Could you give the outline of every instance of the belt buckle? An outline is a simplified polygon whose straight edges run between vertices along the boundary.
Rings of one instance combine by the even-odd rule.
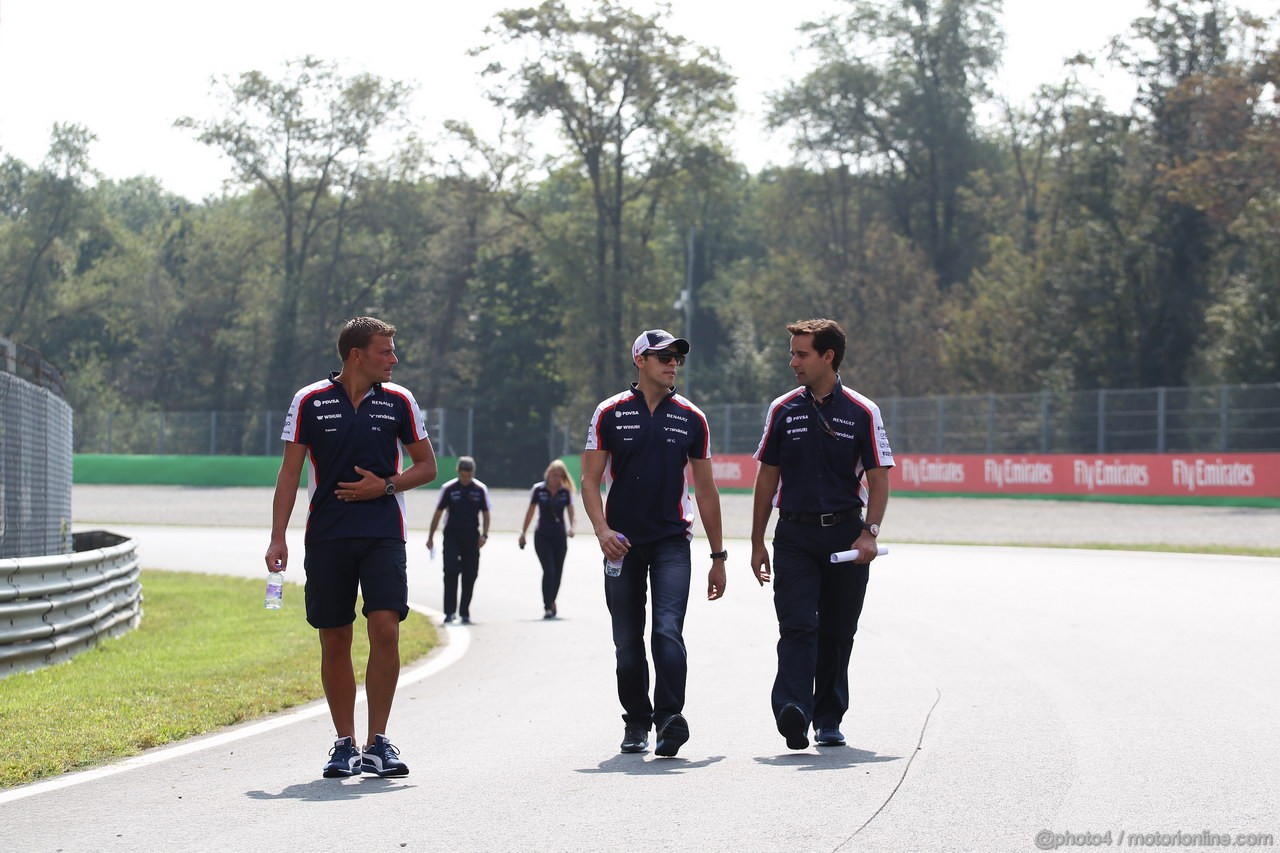
[[[821,526],[826,527],[833,526],[839,523],[839,519],[837,517],[838,513],[824,513],[819,516],[819,522]]]

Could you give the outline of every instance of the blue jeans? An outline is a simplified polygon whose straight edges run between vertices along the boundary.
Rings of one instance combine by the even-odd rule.
[[[691,562],[689,541],[682,535],[630,547],[618,577],[605,576],[605,597],[611,616],[617,664],[616,670],[618,694],[624,710],[623,719],[627,726],[662,726],[670,716],[683,711],[687,668],[683,626],[690,590]],[[655,679],[653,700],[649,696],[649,670],[644,637],[647,610],[646,587],[651,580],[653,595],[653,623],[651,641]]]

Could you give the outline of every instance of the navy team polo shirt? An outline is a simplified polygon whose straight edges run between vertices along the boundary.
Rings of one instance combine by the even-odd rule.
[[[403,494],[347,503],[336,499],[337,483],[360,480],[354,469],[358,466],[385,478],[401,472],[401,444],[409,445],[427,438],[424,416],[410,390],[392,383],[375,383],[355,408],[334,371],[328,378],[298,390],[287,413],[281,439],[307,446],[309,506],[306,534],[306,542],[365,537],[405,539],[405,504]]]
[[[709,430],[704,413],[687,399],[670,390],[651,414],[639,389],[634,383],[631,389],[604,400],[596,409],[588,429],[586,450],[603,450],[609,454],[606,466],[606,519],[610,527],[638,545],[678,535],[691,539],[694,513],[684,473],[688,459],[711,459]]]
[[[437,509],[447,511],[444,530],[465,530],[476,531],[479,526],[480,512],[492,510],[487,486],[473,477],[469,485],[463,486],[457,477],[442,485],[437,504]]]
[[[536,530],[541,530],[560,533],[564,533],[564,516],[566,508],[572,505],[572,492],[563,486],[554,495],[544,481],[540,481],[533,486],[530,495],[530,503],[539,507]]]
[[[780,468],[780,482],[771,504],[786,511],[812,513],[836,513],[862,509],[868,496],[862,476],[867,469],[894,466],[893,456],[878,406],[868,398],[843,386],[838,377],[834,390],[824,402],[818,405],[806,388],[798,388],[775,399],[768,408],[763,435],[754,456],[756,460]],[[821,419],[825,420],[831,432],[824,428]]]

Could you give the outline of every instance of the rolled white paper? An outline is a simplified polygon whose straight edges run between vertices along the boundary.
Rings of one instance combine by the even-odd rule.
[[[854,562],[857,560],[859,553],[857,550],[847,550],[830,554],[830,559],[831,563]],[[880,544],[877,548],[877,556],[883,556],[889,553],[888,547]]]

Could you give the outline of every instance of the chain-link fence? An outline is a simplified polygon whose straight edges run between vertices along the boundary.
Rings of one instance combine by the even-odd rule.
[[[916,398],[892,398],[880,404],[895,451],[918,453],[1135,453],[1250,452],[1280,450],[1280,383],[1265,385],[1216,386],[1053,393]]]
[[[1116,453],[1254,452],[1280,450],[1280,383],[1272,384],[1051,393],[885,398],[878,401],[894,451],[902,453]],[[704,405],[716,454],[754,453],[761,434],[768,403]],[[550,441],[552,455],[580,453],[590,412],[575,423],[560,423]]]
[[[1280,383],[1271,384],[1078,392],[887,398],[878,400],[894,450],[903,453],[1021,453],[1250,452],[1280,450]],[[280,455],[283,411],[227,412],[136,412],[120,413],[78,412],[74,447],[79,453],[251,455]],[[752,453],[759,440],[768,403],[704,404],[716,453]],[[442,457],[473,453],[474,410],[432,409],[424,411],[435,451]],[[554,424],[547,438],[550,457],[581,452],[590,411],[576,420]]]
[[[244,412],[204,411],[182,412],[134,411],[119,413],[87,411],[78,413],[75,446],[76,453],[186,455],[251,455],[280,456],[283,443],[280,438],[285,411],[281,410],[261,410]],[[441,456],[472,454],[473,416],[471,411],[437,408],[424,410],[429,435],[436,453]]]
[[[61,396],[64,387],[61,376],[34,351],[0,337],[0,559],[63,554],[72,551],[71,520],[72,449],[72,409]]]

